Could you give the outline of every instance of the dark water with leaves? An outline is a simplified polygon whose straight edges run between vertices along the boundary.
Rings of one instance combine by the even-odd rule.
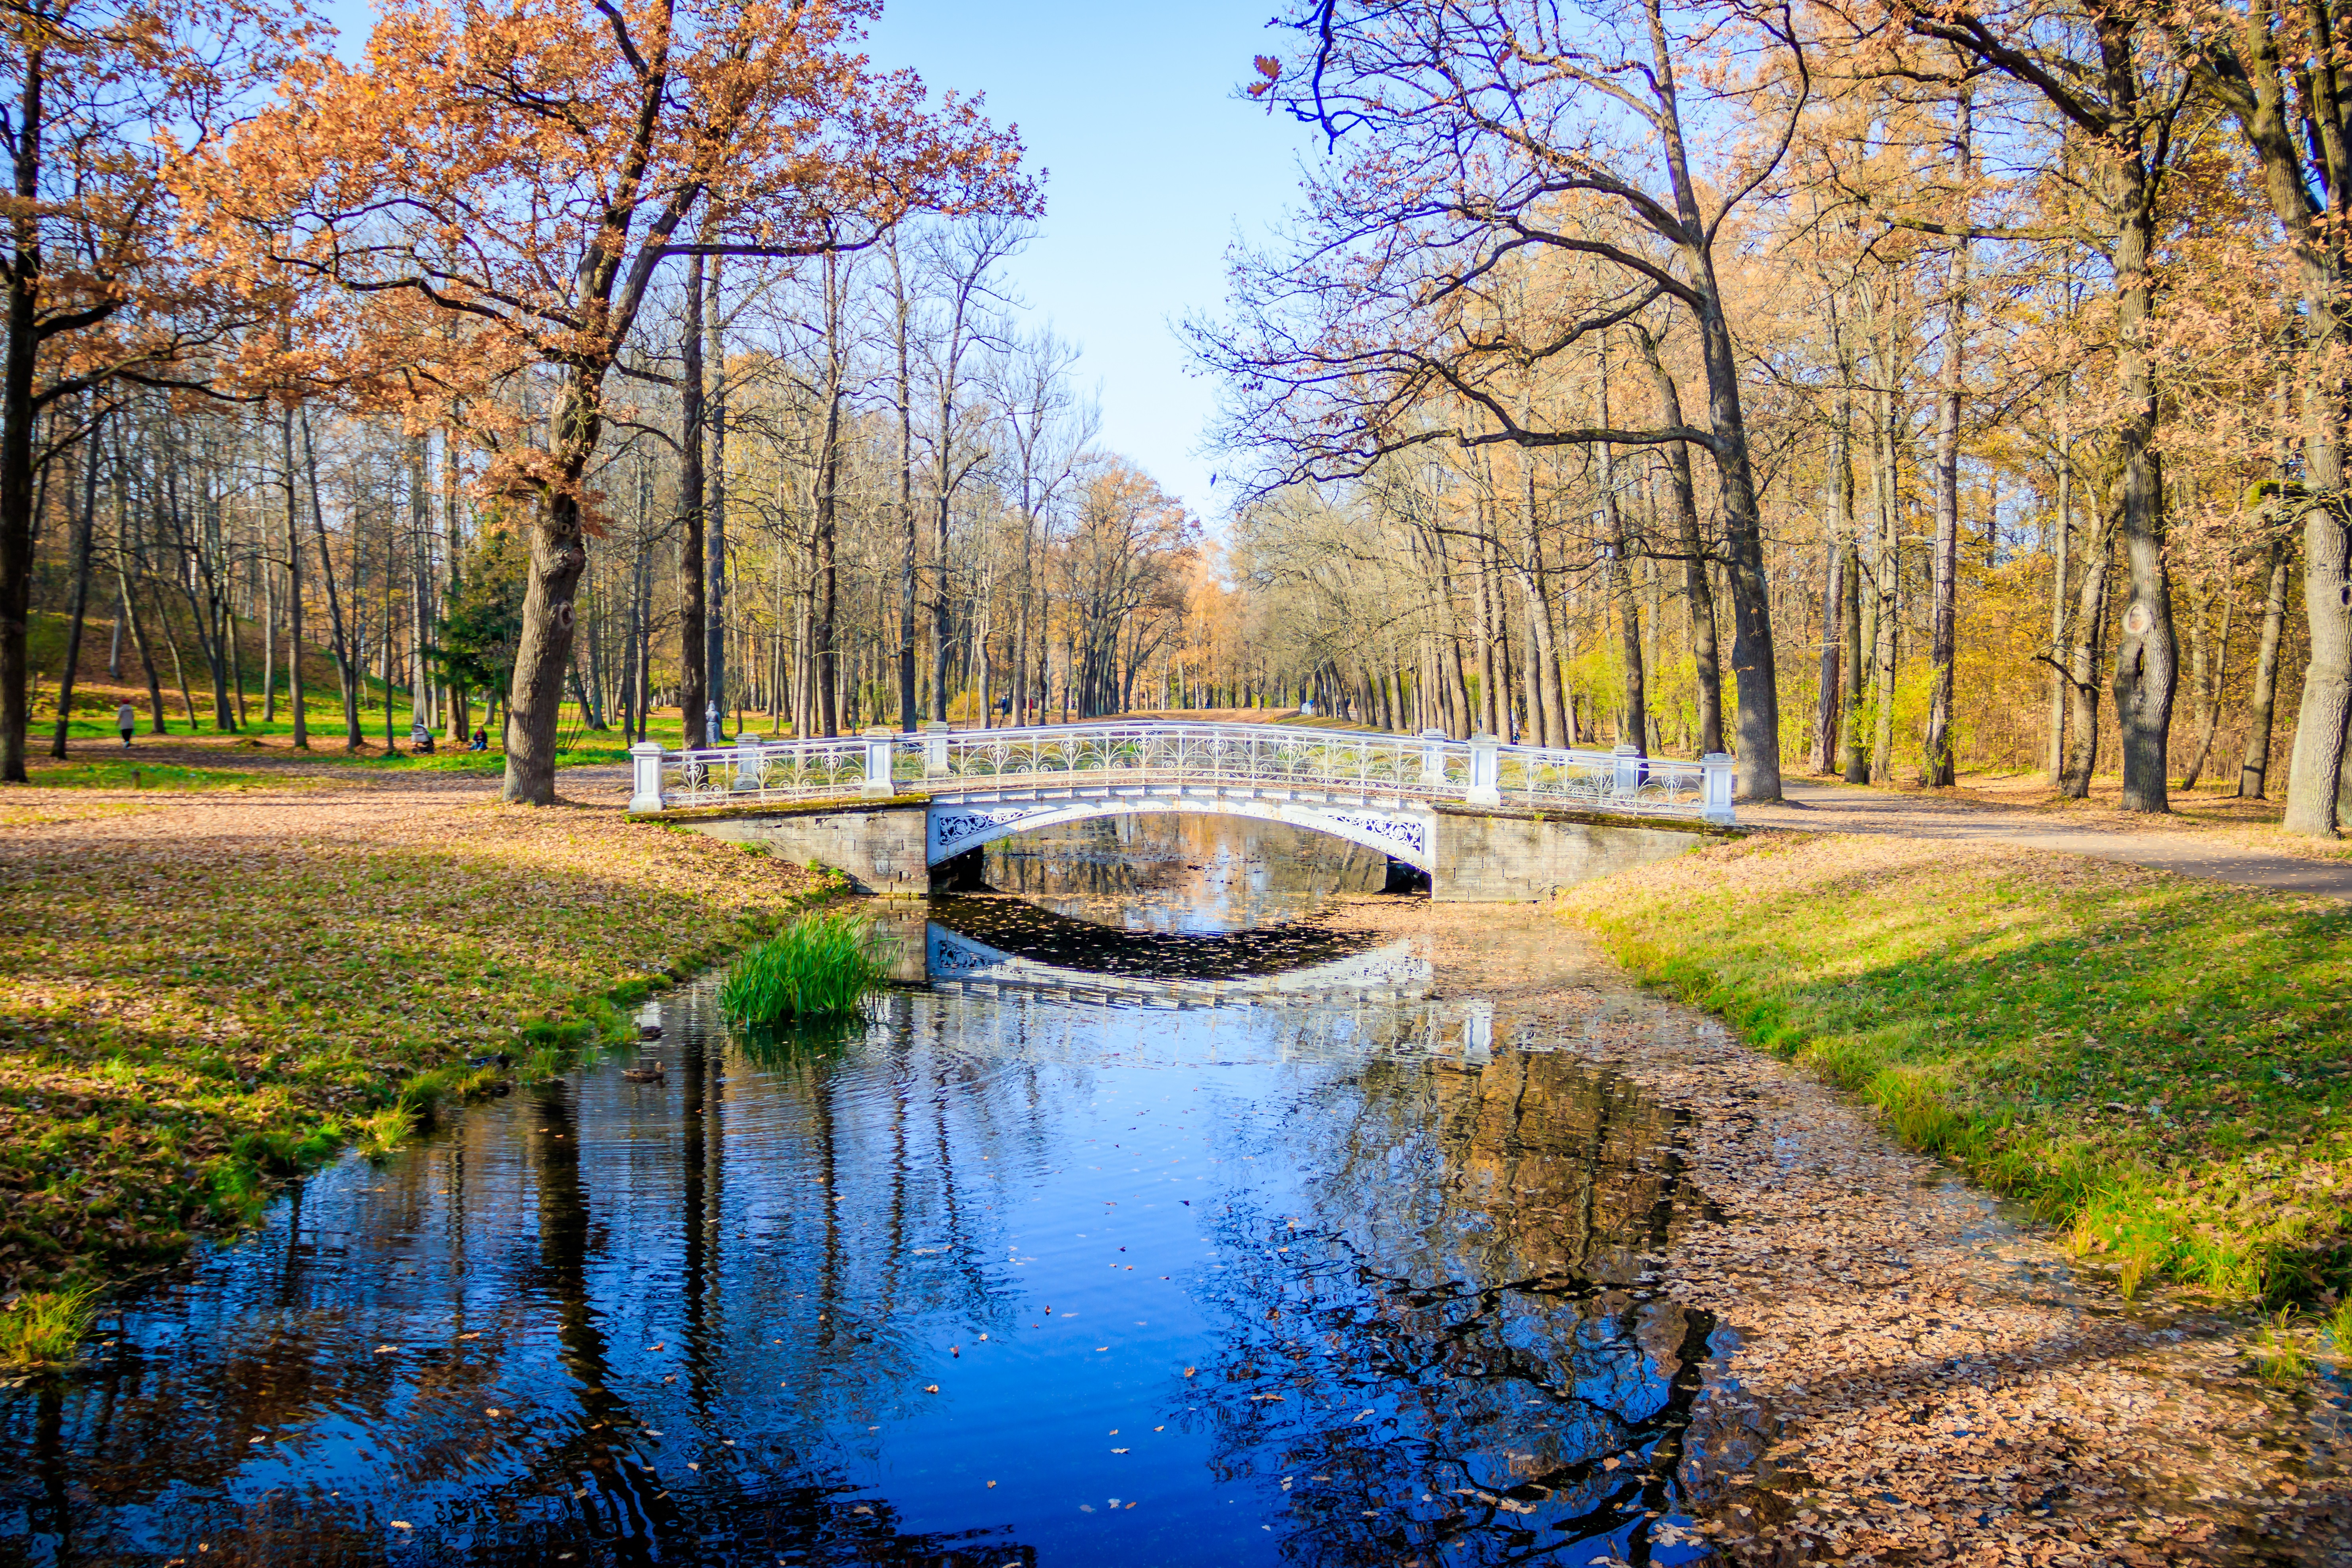
[[[1649,1289],[1643,1262],[1685,1218],[1671,1114],[1574,1058],[1503,1045],[1475,1000],[1426,1000],[1427,967],[1412,953],[1266,920],[1306,912],[1318,888],[1379,873],[1284,830],[1228,824],[1204,857],[1197,824],[1175,824],[1123,872],[1107,834],[1078,836],[1057,889],[1048,850],[1018,849],[1035,901],[940,901],[919,934],[931,986],[890,993],[862,1029],[762,1042],[730,1039],[698,984],[661,1007],[665,1085],[626,1083],[615,1058],[478,1109],[381,1167],[348,1161],[313,1179],[257,1233],[102,1320],[104,1344],[73,1374],[0,1394],[0,1560],[12,1563],[1310,1564],[1677,1562],[1675,1481],[1713,1325]],[[1073,918],[1127,899],[1110,924]]]

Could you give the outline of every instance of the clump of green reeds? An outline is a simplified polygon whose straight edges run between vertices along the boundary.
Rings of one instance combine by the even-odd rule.
[[[397,1101],[353,1120],[352,1128],[355,1142],[361,1155],[371,1160],[383,1160],[415,1134],[419,1126],[419,1116],[414,1106]]]
[[[2314,1369],[2310,1348],[2288,1310],[2282,1310],[2266,1320],[2265,1325],[2257,1334],[2251,1351],[2257,1373],[2264,1381],[2291,1385],[2302,1382]]]
[[[719,986],[719,1005],[729,1021],[743,1025],[769,1024],[794,1018],[835,1017],[856,1014],[866,995],[886,982],[892,943],[869,920],[835,911],[802,916],[779,934],[747,950],[730,967]]]
[[[21,1370],[58,1365],[71,1361],[90,1327],[95,1310],[95,1291],[87,1286],[46,1292],[26,1292],[5,1311],[0,1311],[0,1366]]]

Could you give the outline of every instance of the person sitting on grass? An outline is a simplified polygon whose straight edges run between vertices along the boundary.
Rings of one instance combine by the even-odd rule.
[[[467,749],[473,752],[488,752],[488,739],[486,730],[478,728]]]
[[[125,702],[119,707],[116,716],[116,726],[121,737],[122,745],[127,749],[131,747],[133,735],[136,726],[136,710],[131,703]]]

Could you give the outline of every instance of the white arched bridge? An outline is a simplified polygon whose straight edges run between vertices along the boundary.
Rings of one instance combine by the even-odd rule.
[[[632,814],[683,819],[713,834],[836,865],[874,890],[917,891],[931,871],[1005,836],[1102,816],[1145,813],[1218,814],[1277,821],[1354,841],[1430,875],[1437,897],[1529,898],[1618,866],[1677,852],[1734,826],[1732,759],[1719,754],[1697,761],[1643,758],[1629,748],[1602,752],[1514,746],[1485,735],[1455,742],[1434,731],[1413,736],[1282,725],[1129,721],[1015,729],[870,731],[851,738],[770,740],[745,735],[732,746],[678,752],[645,742],[633,748]]]

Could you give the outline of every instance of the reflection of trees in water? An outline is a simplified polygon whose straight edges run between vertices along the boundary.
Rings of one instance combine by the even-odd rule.
[[[984,847],[983,879],[992,889],[1049,900],[1066,915],[1134,929],[1198,929],[1288,917],[1331,892],[1379,892],[1386,884],[1386,856],[1332,836],[1250,818],[1164,814],[1102,818],[997,840]]]
[[[892,994],[854,1039],[803,1035],[729,1048],[699,987],[670,1003],[667,1086],[626,1086],[610,1072],[534,1089],[372,1173],[320,1186],[290,1225],[209,1261],[205,1284],[138,1334],[149,1349],[44,1395],[0,1396],[0,1464],[23,1478],[6,1496],[28,1529],[71,1532],[85,1559],[133,1558],[151,1541],[210,1541],[215,1561],[381,1562],[387,1518],[418,1526],[404,1553],[422,1563],[707,1560],[1000,1563],[1030,1559],[999,1531],[902,1533],[889,1498],[852,1482],[864,1432],[919,1406],[929,1324],[1009,1331],[1032,1321],[1019,1277],[1002,1272],[1014,1190],[1068,1160],[1067,1130],[1103,1081],[1088,1064],[1047,1066],[1011,1041],[1088,1029],[1095,1016],[1050,1000]],[[1463,1017],[1434,1007],[1364,1007],[1273,1021],[1254,1011],[1248,1057],[1302,1064],[1300,1099],[1247,1124],[1310,1183],[1299,1214],[1228,1213],[1211,1310],[1223,1308],[1220,1346],[1185,1389],[1225,1471],[1276,1492],[1290,1559],[1317,1564],[1539,1558],[1559,1542],[1670,1502],[1667,1482],[1601,1459],[1644,1449],[1670,1469],[1706,1324],[1640,1292],[1639,1257],[1681,1213],[1666,1113],[1566,1058],[1503,1053],[1474,1071]]]
[[[907,1009],[877,1027],[887,1074],[843,1072],[843,1052],[801,1049],[750,1087],[730,1066],[697,991],[673,1005],[669,1086],[637,1090],[609,1075],[526,1090],[508,1116],[473,1116],[374,1173],[322,1231],[296,1208],[268,1243],[230,1249],[144,1338],[150,1348],[39,1394],[0,1395],[0,1468],[24,1478],[0,1498],[0,1534],[72,1542],[58,1560],[122,1561],[153,1542],[209,1542],[213,1561],[381,1563],[385,1519],[411,1519],[416,1562],[549,1563],[568,1550],[623,1561],[1029,1563],[1034,1552],[997,1530],[904,1533],[890,1500],[852,1482],[829,1453],[829,1428],[877,1423],[929,1351],[899,1339],[895,1320],[945,1300],[992,1315],[980,1262],[999,1248],[947,1152],[984,1126],[1010,1134],[1038,1087],[1001,1070],[984,1083]],[[917,1239],[951,1250],[954,1266],[908,1269]],[[736,1443],[682,1453],[662,1430]]]
[[[1458,1564],[1591,1558],[1596,1537],[1644,1562],[1651,1517],[1673,1508],[1672,1479],[1700,1378],[1711,1319],[1638,1288],[1639,1252],[1665,1239],[1680,1203],[1678,1164],[1667,1144],[1675,1119],[1616,1079],[1560,1057],[1510,1052],[1482,1067],[1376,1059],[1296,1109],[1312,1125],[1297,1146],[1330,1151],[1307,1215],[1229,1212],[1221,1301],[1233,1330],[1221,1361],[1196,1378],[1199,1417],[1211,1424],[1223,1472],[1279,1491],[1294,1522],[1282,1546],[1287,1561],[1320,1564],[1390,1563],[1419,1558]]]

